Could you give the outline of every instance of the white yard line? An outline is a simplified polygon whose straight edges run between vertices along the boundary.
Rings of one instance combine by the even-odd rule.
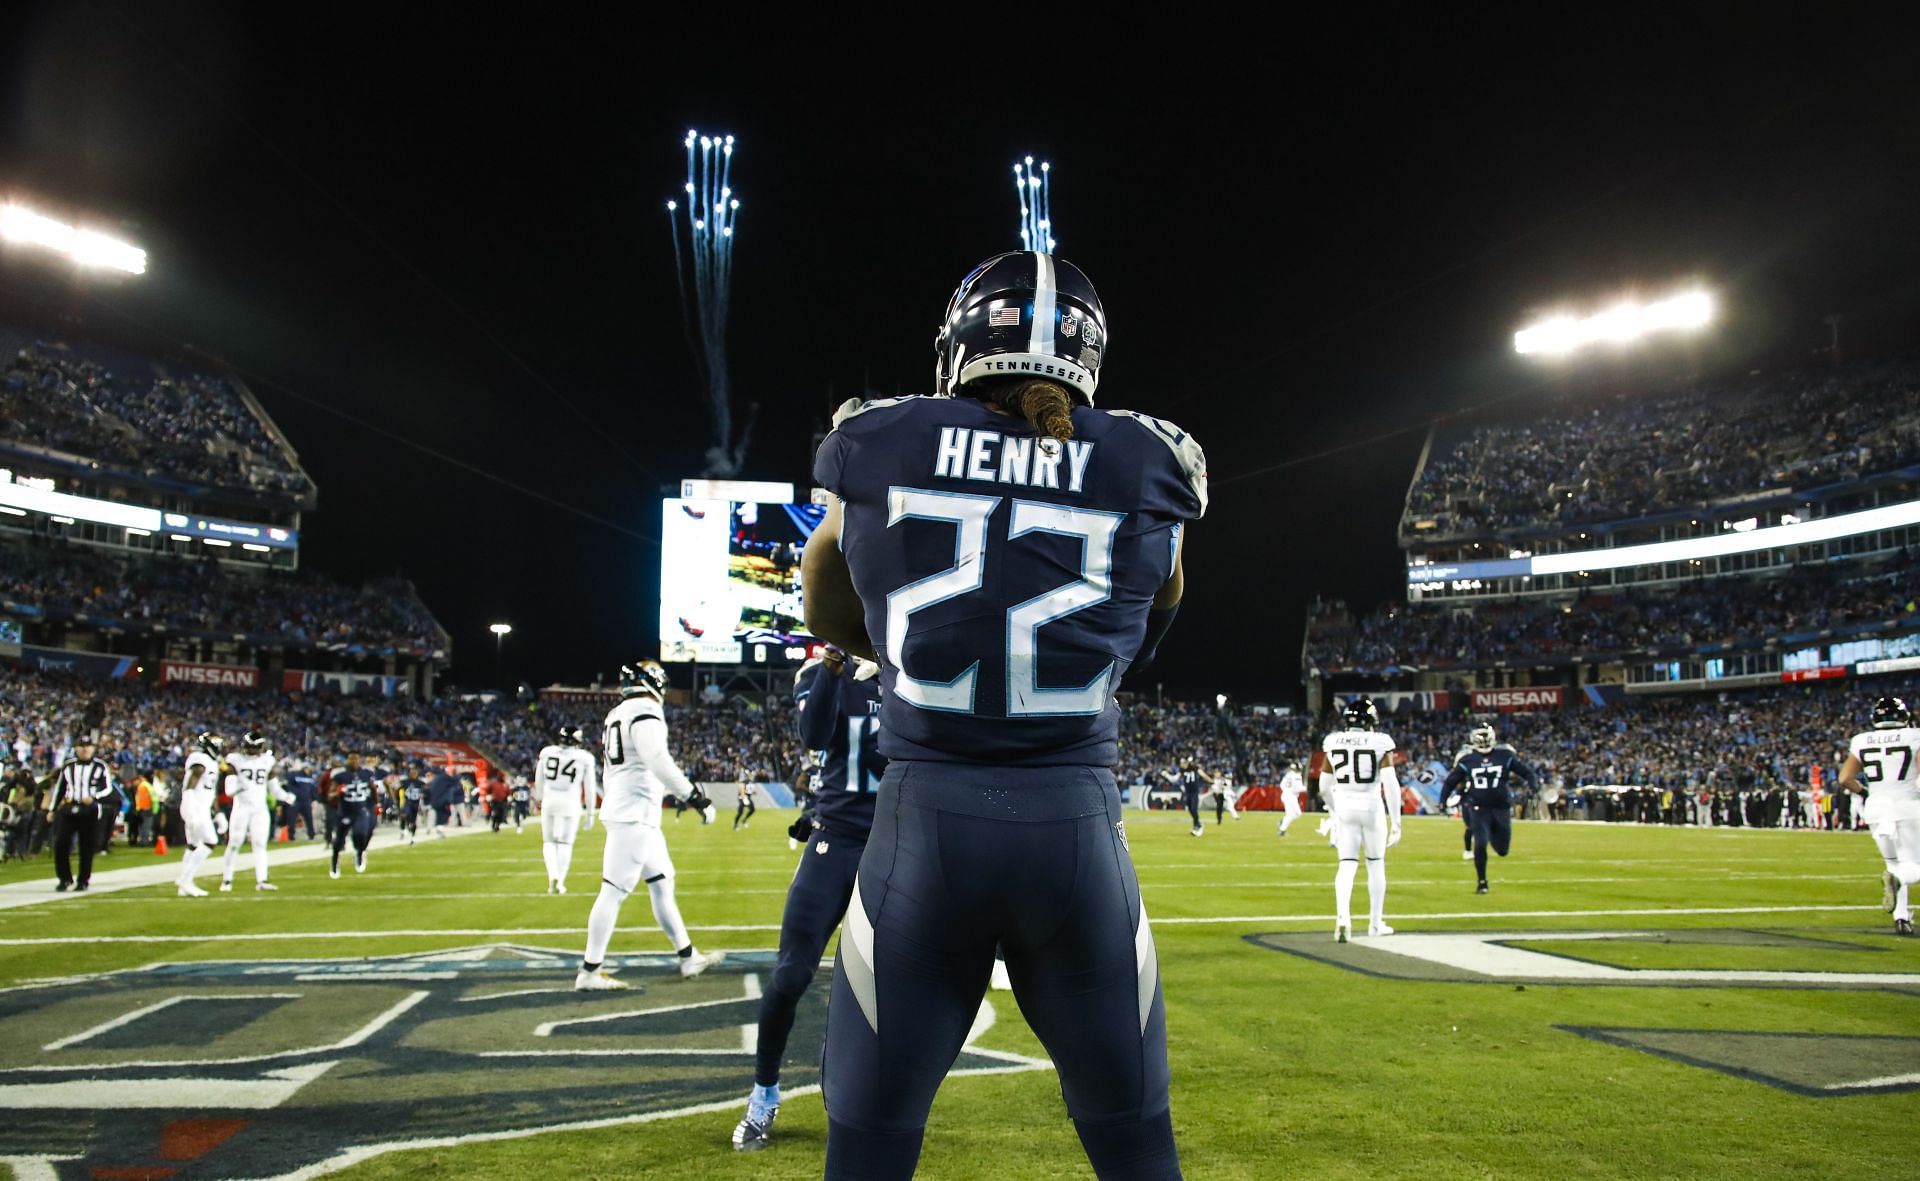
[[[46,862],[47,878],[0,884],[0,910],[88,900],[99,895],[159,885],[172,885],[178,877],[180,865],[178,858],[155,859],[149,850],[122,847],[110,860],[117,863],[123,858],[150,858],[147,864],[126,868],[104,869],[97,859],[87,892],[55,892],[51,859]],[[276,868],[327,860],[331,848],[318,841],[271,844],[268,851],[269,877]],[[252,850],[247,848],[236,861],[235,890],[250,890],[253,871]],[[224,844],[204,862],[195,880],[220,877],[224,869]],[[383,841],[384,832],[377,831],[369,852],[388,852],[405,846],[396,836]],[[450,835],[472,834],[482,829],[457,830]]]

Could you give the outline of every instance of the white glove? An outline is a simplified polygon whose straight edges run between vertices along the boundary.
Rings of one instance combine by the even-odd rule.
[[[876,662],[856,657],[854,661],[856,670],[854,678],[856,682],[862,682],[873,679],[880,673],[880,667]]]
[[[1391,826],[1388,839],[1386,843],[1389,848],[1394,846],[1400,841],[1402,834],[1402,830],[1400,825],[1396,824]]]
[[[214,824],[217,834],[224,835],[228,829],[228,818],[224,813],[215,812],[213,818]]]

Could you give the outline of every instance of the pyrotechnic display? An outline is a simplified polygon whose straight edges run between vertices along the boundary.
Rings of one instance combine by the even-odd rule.
[[[744,425],[735,434],[731,402],[731,382],[726,351],[736,221],[740,204],[731,187],[731,168],[735,147],[735,136],[702,135],[690,128],[683,141],[686,154],[686,177],[683,188],[686,224],[683,232],[680,199],[667,202],[683,316],[698,371],[707,388],[713,439],[706,452],[705,476],[733,476],[741,467],[751,438],[755,409],[750,407]]]
[[[1051,167],[1049,162],[1041,162],[1036,170],[1033,157],[1029,155],[1021,162],[1013,165],[1021,219],[1020,237],[1022,248],[1050,253],[1055,250],[1057,243],[1051,216]]]

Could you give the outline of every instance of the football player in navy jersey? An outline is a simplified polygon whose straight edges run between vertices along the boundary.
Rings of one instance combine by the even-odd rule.
[[[334,828],[331,845],[330,877],[336,879],[340,876],[340,857],[350,837],[354,848],[354,867],[357,872],[365,872],[367,862],[366,853],[376,822],[376,794],[380,779],[377,770],[361,766],[357,754],[349,754],[346,768],[336,772],[329,783],[339,810],[339,818]]]
[[[826,944],[844,916],[873,821],[875,793],[888,763],[878,749],[880,694],[877,664],[829,648],[819,660],[809,662],[797,673],[794,693],[799,734],[805,749],[819,753],[819,773],[801,858],[791,883],[782,920],[778,962],[761,998],[757,1038],[755,1079],[746,1114],[732,1135],[735,1150],[752,1151],[765,1147],[779,1104],[779,1075],[797,1007],[813,979]]]
[[[1501,858],[1508,855],[1511,837],[1512,780],[1518,779],[1531,788],[1537,783],[1535,773],[1521,760],[1512,746],[1497,743],[1493,726],[1483,723],[1470,731],[1468,747],[1458,753],[1455,765],[1444,780],[1441,793],[1443,807],[1449,806],[1456,795],[1461,797],[1462,814],[1471,835],[1471,850],[1478,880],[1476,893],[1489,894],[1487,875],[1489,845]]]
[[[1167,422],[1092,405],[1107,334],[1103,309],[1080,270],[1047,254],[1016,251],[982,262],[955,291],[936,339],[937,394],[844,407],[815,459],[815,481],[834,495],[802,558],[807,622],[815,636],[881,664],[881,751],[889,760],[841,937],[821,1078],[829,1122],[826,1177],[905,1178],[914,1173],[932,1097],[963,1045],[988,983],[996,942],[1003,944],[1017,1003],[1055,1062],[1066,1104],[1096,1175],[1106,1180],[1180,1177],[1170,1115],[1164,1003],[1114,777],[1119,715],[1112,693],[1131,665],[1148,661],[1182,598],[1181,529],[1206,510],[1205,458],[1193,438]]]

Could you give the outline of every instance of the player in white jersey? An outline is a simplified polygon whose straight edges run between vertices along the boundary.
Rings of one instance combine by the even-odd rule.
[[[219,840],[213,819],[224,739],[203,731],[195,739],[195,748],[187,757],[181,779],[180,809],[187,846],[176,881],[177,895],[187,897],[205,897],[208,893],[193,881],[197,872]]]
[[[567,725],[559,730],[559,741],[540,750],[535,767],[535,789],[541,805],[542,850],[549,880],[549,893],[567,894],[565,883],[582,817],[591,828],[598,797],[596,759],[585,747],[581,728]]]
[[[1291,826],[1302,814],[1300,796],[1306,791],[1306,785],[1298,764],[1290,761],[1279,785],[1279,789],[1284,814],[1278,825],[1278,835],[1284,837]]]
[[[275,798],[270,782],[275,759],[265,738],[258,731],[250,730],[242,739],[240,753],[230,756],[227,761],[233,772],[230,789],[233,801],[228,830],[221,890],[230,892],[240,846],[244,841],[252,846],[257,891],[278,889],[268,879],[268,842],[271,811]]]
[[[1839,774],[1841,788],[1864,796],[1863,813],[1870,833],[1883,858],[1884,905],[1893,915],[1896,933],[1905,936],[1915,935],[1909,889],[1920,877],[1920,728],[1916,728],[1910,710],[1900,698],[1881,697],[1872,712],[1873,729],[1854,736],[1849,745],[1849,756]]]
[[[1383,918],[1386,887],[1385,850],[1400,840],[1399,785],[1390,759],[1395,747],[1390,737],[1377,731],[1378,712],[1369,698],[1361,696],[1349,703],[1344,712],[1344,729],[1328,735],[1322,744],[1326,762],[1319,776],[1319,789],[1333,816],[1333,842],[1340,858],[1336,876],[1336,941],[1347,942],[1351,937],[1351,900],[1359,863],[1363,855],[1367,866],[1370,911],[1369,936],[1382,936],[1394,933]]]
[[[586,952],[574,986],[580,991],[628,987],[601,969],[622,902],[642,882],[646,882],[656,920],[680,956],[681,976],[695,977],[721,957],[703,955],[694,947],[678,909],[674,891],[674,870],[660,826],[661,802],[666,793],[688,798],[694,789],[669,754],[663,700],[668,683],[666,670],[653,661],[640,661],[621,667],[619,681],[622,701],[608,714],[603,733],[604,777],[601,816],[606,831],[602,885],[589,917]]]

